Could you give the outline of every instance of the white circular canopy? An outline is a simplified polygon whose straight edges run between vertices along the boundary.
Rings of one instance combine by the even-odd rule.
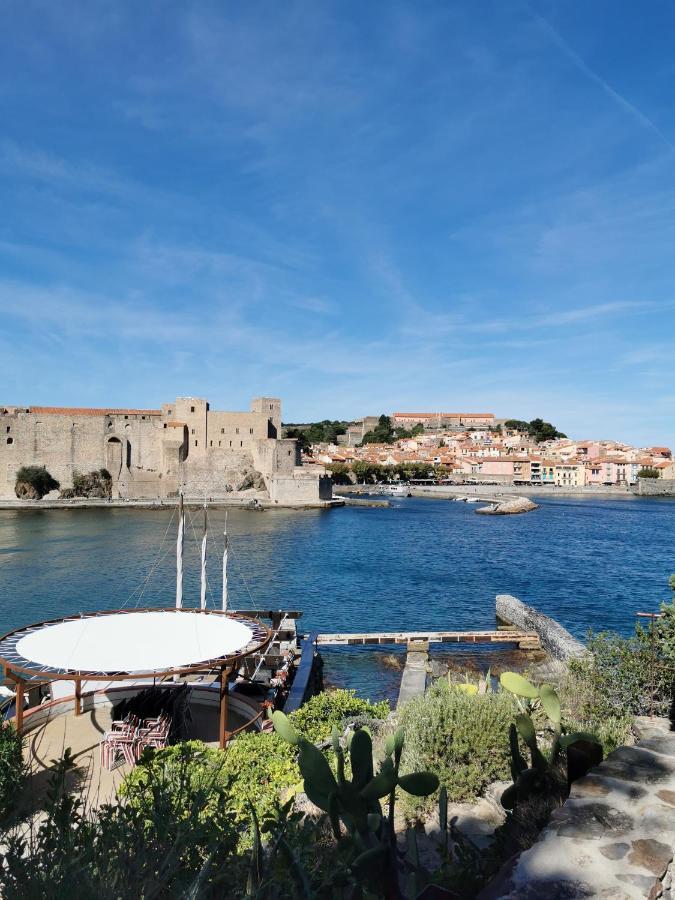
[[[176,669],[234,654],[251,642],[253,631],[246,625],[223,615],[203,614],[178,610],[116,613],[70,620],[46,626],[23,637],[16,643],[16,651],[23,657],[40,665],[77,672],[136,673]]]

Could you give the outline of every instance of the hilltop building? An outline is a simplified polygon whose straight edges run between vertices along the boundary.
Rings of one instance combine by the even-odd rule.
[[[416,413],[396,412],[391,417],[393,426],[409,428],[417,424],[421,424],[426,428],[439,428],[445,427],[462,429],[484,427],[493,427],[496,423],[494,413],[451,413],[433,412]]]
[[[16,472],[23,466],[44,465],[64,489],[72,486],[74,474],[106,468],[113,478],[113,497],[133,499],[169,498],[181,490],[188,496],[218,498],[253,490],[264,492],[272,503],[306,505],[331,498],[331,481],[323,472],[303,468],[295,439],[281,439],[281,400],[267,397],[253,399],[248,412],[212,411],[206,399],[185,397],[163,405],[161,409],[133,409],[0,406],[0,499],[15,498]]]

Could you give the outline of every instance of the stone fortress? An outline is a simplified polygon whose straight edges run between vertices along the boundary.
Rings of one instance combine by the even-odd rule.
[[[127,409],[0,406],[0,499],[15,499],[16,472],[23,466],[45,466],[63,489],[72,486],[73,475],[106,468],[113,478],[113,498],[130,499],[172,498],[181,491],[190,499],[214,499],[254,497],[282,505],[317,505],[331,498],[331,479],[320,470],[302,466],[296,439],[281,439],[281,400],[267,397],[253,399],[249,412],[212,411],[205,399],[187,397],[163,405],[161,409]]]

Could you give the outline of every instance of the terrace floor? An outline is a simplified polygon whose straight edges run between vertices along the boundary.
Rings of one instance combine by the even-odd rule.
[[[103,803],[114,802],[117,789],[129,769],[128,764],[121,764],[111,772],[101,766],[99,746],[105,731],[110,730],[112,707],[103,705],[76,717],[71,713],[55,716],[26,734],[24,741],[24,754],[29,770],[29,777],[23,797],[28,812],[36,812],[43,808],[47,788],[56,763],[63,755],[65,749],[70,748],[77,764],[77,769],[69,780],[69,789],[80,792],[86,809],[96,807]],[[189,739],[199,739],[212,746],[218,746],[218,710],[194,704],[191,709],[193,718]],[[228,722],[228,729],[233,730],[244,724],[243,719],[231,713]]]

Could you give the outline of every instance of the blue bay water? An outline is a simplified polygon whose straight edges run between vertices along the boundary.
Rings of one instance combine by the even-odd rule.
[[[675,569],[675,501],[629,498],[615,500],[545,499],[537,511],[520,516],[486,517],[476,515],[474,506],[456,502],[410,498],[393,501],[391,508],[350,507],[328,510],[250,512],[229,509],[226,522],[230,539],[230,600],[232,607],[269,609],[283,607],[303,610],[302,630],[349,631],[493,628],[495,620],[494,603],[496,593],[512,593],[562,622],[573,633],[583,639],[589,628],[631,632],[637,610],[655,610],[669,595],[667,578]],[[24,624],[83,611],[128,606],[174,605],[175,599],[175,510],[108,509],[81,510],[0,510],[0,627],[3,632]],[[382,668],[378,650],[338,648],[324,652],[328,681],[355,687],[367,696],[386,696],[395,692],[399,674]],[[203,511],[194,509],[186,543],[185,603],[199,604],[199,550]],[[210,510],[209,604],[218,605],[221,591],[220,561],[225,510]]]

